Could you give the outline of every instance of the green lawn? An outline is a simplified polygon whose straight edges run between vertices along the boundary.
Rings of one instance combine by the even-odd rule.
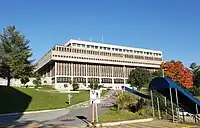
[[[62,108],[82,102],[89,100],[89,91],[80,91],[80,93],[75,94],[72,93],[71,103],[70,105],[66,102],[68,102],[68,94],[64,93],[47,92],[43,91],[37,91],[37,90],[33,88],[9,87],[0,86],[0,114],[3,113],[19,112],[28,111],[42,110],[49,109]],[[102,92],[102,96],[109,91],[106,91],[106,90]],[[46,87],[49,89],[51,88]]]
[[[101,96],[105,95],[108,91],[109,90],[102,90]]]
[[[14,87],[16,88],[8,87],[2,87],[1,85],[0,90],[0,113],[23,112],[21,111],[46,110],[44,109],[62,108],[67,107],[70,105],[65,102],[68,102],[68,99],[67,94],[61,93],[54,93],[39,91],[36,90],[31,88],[24,88]],[[72,94],[71,103],[71,105],[79,103],[85,101],[89,100],[89,91],[80,91],[80,93],[76,94]]]
[[[52,85],[42,85],[41,88],[38,89],[43,90],[57,90],[55,89],[54,89]]]
[[[143,109],[135,113],[131,112],[127,110],[117,110],[114,108],[111,109],[101,114],[99,118],[99,122],[115,122],[119,121],[132,120],[146,118],[151,117],[151,114],[149,110],[147,109]]]
[[[197,96],[198,99],[200,99],[200,96]]]

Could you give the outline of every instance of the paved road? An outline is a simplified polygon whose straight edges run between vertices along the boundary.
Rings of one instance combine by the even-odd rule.
[[[0,117],[0,126],[5,126],[6,124],[10,124],[10,127],[23,127],[27,126],[31,124],[36,124],[41,126],[39,127],[44,127],[63,126],[86,126],[90,119],[91,121],[91,109],[89,105],[87,104],[85,104],[77,108],[68,109],[64,110],[55,111],[51,112],[47,112],[34,114],[28,114],[20,116],[21,115],[12,116],[8,116]],[[111,98],[110,97],[111,94],[112,96],[112,92],[109,92],[104,96],[108,97],[106,100],[102,101],[102,104],[98,106],[98,112],[101,113],[104,111],[109,109],[109,107],[102,107],[102,105],[107,105],[114,102],[115,101]]]

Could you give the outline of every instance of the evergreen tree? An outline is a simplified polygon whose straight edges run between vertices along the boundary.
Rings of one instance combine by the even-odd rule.
[[[73,91],[77,91],[79,88],[79,84],[75,81],[73,81],[72,86],[73,87]]]
[[[200,87],[200,65],[195,64],[197,63],[192,63],[190,66],[191,71],[193,74],[193,82],[194,86],[198,87],[199,89]]]
[[[152,73],[152,76],[155,77],[162,77],[163,75],[163,71],[160,69]]]
[[[89,86],[88,87],[94,90],[97,90],[101,88],[100,84],[99,86],[97,82],[92,82],[94,81],[90,82]]]
[[[139,90],[143,87],[145,87],[148,83],[149,85],[149,83],[152,78],[151,74],[147,69],[136,67],[138,68],[133,69],[130,73],[129,77],[128,78],[128,83],[132,86],[130,87],[135,87]]]
[[[21,81],[21,83],[25,85],[27,83],[30,81],[28,77],[22,77],[20,81]]]
[[[40,85],[41,87],[42,82],[41,81],[41,77],[37,72],[35,75],[34,73],[35,79],[34,81],[33,79],[33,83],[36,87],[37,89]]]
[[[5,78],[8,80],[7,84],[9,87],[10,83],[10,79],[13,78],[20,79],[22,78],[23,79],[26,77],[31,77],[33,72],[34,66],[32,63],[34,61],[29,59],[32,55],[31,50],[28,45],[30,41],[25,39],[25,37],[16,30],[15,26],[9,26],[5,29],[3,29],[3,33],[1,34],[0,35],[0,47],[4,54],[3,58],[2,59],[2,63],[0,67],[1,77]]]

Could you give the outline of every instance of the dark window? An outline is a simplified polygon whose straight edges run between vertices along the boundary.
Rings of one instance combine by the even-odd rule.
[[[70,77],[57,77],[57,83],[69,83],[71,79]]]
[[[157,61],[162,61],[162,58],[160,58],[154,57],[154,60]]]
[[[122,79],[114,79],[114,83],[117,84],[123,84],[124,82],[124,80]]]
[[[135,55],[135,59],[144,59],[144,57],[142,56]]]
[[[88,78],[88,83],[93,83],[91,82],[98,83],[99,83],[99,78]]]
[[[145,57],[145,60],[153,60],[153,57]]]
[[[72,79],[78,83],[86,83],[86,78],[79,77],[76,77]]]
[[[102,78],[101,81],[103,83],[112,83],[112,79],[108,78]]]

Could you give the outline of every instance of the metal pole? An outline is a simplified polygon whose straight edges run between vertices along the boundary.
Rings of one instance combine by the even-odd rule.
[[[162,69],[162,77],[164,77],[164,69]]]
[[[153,96],[152,90],[150,91],[151,95],[152,107],[153,117],[155,117],[154,109]]]
[[[176,96],[177,108],[177,112],[178,120],[180,120],[179,115],[179,106],[178,97],[177,88],[175,88]]]
[[[96,119],[96,123],[98,123],[98,113],[97,108],[98,110],[98,104],[96,102],[95,107]]]
[[[68,94],[68,103],[71,104],[71,96],[72,95]]]
[[[94,103],[92,101],[92,123],[94,123]]]
[[[166,97],[164,97],[165,107],[165,115],[167,115],[167,104]]]
[[[158,114],[158,118],[161,119],[160,114],[159,101],[158,96],[157,98],[157,104]]]
[[[174,116],[173,103],[172,95],[171,88],[170,89],[170,96],[171,104],[172,114],[172,118],[173,120],[172,121],[174,122]]]
[[[199,121],[198,118],[198,105],[196,103],[196,111],[197,123]]]
[[[183,121],[185,121],[184,110],[182,109]]]

